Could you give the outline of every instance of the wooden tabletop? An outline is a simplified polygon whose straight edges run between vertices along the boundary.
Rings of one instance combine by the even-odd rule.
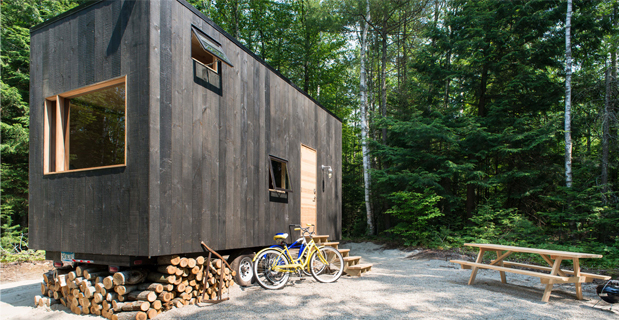
[[[528,248],[512,246],[489,244],[465,243],[464,246],[478,247],[482,249],[491,250],[511,251],[514,252],[531,253],[570,258],[602,258],[602,255],[596,254],[582,253],[563,251],[552,250],[542,249]]]

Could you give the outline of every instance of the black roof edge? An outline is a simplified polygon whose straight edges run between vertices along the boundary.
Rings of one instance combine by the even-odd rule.
[[[304,91],[296,85],[289,79],[276,70],[250,50],[212,21],[201,12],[186,1],[184,0],[176,0],[191,11],[219,32],[252,57],[258,61],[283,80],[305,96],[322,109],[342,123],[342,119],[326,108]],[[89,0],[89,1],[45,21],[30,28],[30,33],[33,33],[62,19],[66,17],[74,14],[100,2],[107,1],[105,0]]]
[[[289,79],[276,70],[250,50],[216,24],[210,19],[197,9],[186,1],[184,0],[176,0],[183,5],[211,26],[235,44],[278,76],[283,80],[294,88],[308,98],[314,103],[342,123],[342,119],[341,119],[332,112],[323,106],[306,92],[300,88],[296,85]]]
[[[68,16],[72,15],[89,7],[98,3],[105,1],[106,0],[89,0],[82,4],[69,10],[51,18],[45,21],[30,28],[30,33],[33,33],[64,18]]]

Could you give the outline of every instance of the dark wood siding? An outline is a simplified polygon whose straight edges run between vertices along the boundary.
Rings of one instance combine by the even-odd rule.
[[[31,66],[30,173],[29,212],[30,246],[37,249],[116,255],[136,255],[148,253],[148,167],[142,165],[148,162],[148,116],[149,96],[148,66],[149,2],[114,1],[98,3],[60,20],[33,31],[31,35]],[[121,168],[43,175],[43,98],[127,74],[127,166]]]
[[[288,231],[288,224],[300,222],[300,145],[304,144],[317,150],[317,200],[318,232],[339,239],[341,235],[341,123],[286,80],[209,22],[200,17],[182,1],[117,1],[97,2],[32,30],[31,39],[30,208],[30,247],[52,251],[66,251],[99,255],[152,256],[201,251],[200,240],[217,250],[271,245],[273,233]],[[127,74],[127,166],[121,168],[43,175],[43,98]],[[220,43],[234,66],[221,65],[221,92],[215,92],[194,81],[191,53],[191,25],[200,29]],[[288,203],[270,202],[268,188],[269,154],[287,159],[292,189]],[[331,165],[334,172],[323,193],[321,186],[324,176],[320,165]]]
[[[273,233],[287,231],[290,223],[300,223],[300,145],[304,144],[317,150],[318,232],[340,239],[341,233],[341,123],[271,70],[185,6],[182,2],[164,2],[152,6],[151,20],[162,28],[160,34],[151,37],[151,47],[162,49],[151,53],[151,60],[160,61],[160,66],[151,69],[151,77],[159,77],[160,107],[151,109],[151,130],[151,153],[151,161],[158,163],[158,168],[151,163],[150,192],[160,197],[150,199],[151,218],[160,221],[151,221],[151,244],[149,254],[153,256],[174,253],[200,252],[200,240],[219,250],[271,245]],[[192,24],[220,43],[234,67],[221,66],[222,90],[220,95],[193,81],[193,61],[189,53]],[[268,195],[269,154],[287,159],[293,191],[287,204],[270,202]],[[328,179],[320,169],[320,165],[330,165],[334,170],[333,179]],[[326,183],[324,193],[321,184],[324,177]],[[157,91],[151,88],[151,100]],[[169,239],[170,243],[164,243],[162,239]]]

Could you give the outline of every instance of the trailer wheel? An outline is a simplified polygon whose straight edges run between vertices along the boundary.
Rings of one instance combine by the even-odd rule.
[[[231,264],[231,268],[237,273],[233,278],[237,284],[244,287],[251,286],[254,277],[253,270],[252,261],[255,253],[244,253],[234,258]]]

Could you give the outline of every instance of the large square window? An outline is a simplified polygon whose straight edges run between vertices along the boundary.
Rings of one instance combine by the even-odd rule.
[[[44,173],[52,173],[124,166],[126,161],[126,78],[122,77],[60,94],[46,99],[44,133]]]

